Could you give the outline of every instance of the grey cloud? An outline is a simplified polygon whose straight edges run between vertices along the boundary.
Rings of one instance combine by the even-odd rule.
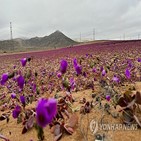
[[[94,27],[96,30],[96,35],[98,39],[107,38],[116,38],[120,36],[125,33],[132,34],[139,32],[141,32],[141,19],[140,21],[141,13],[141,0],[23,0],[0,0],[0,39],[9,39],[9,22],[12,21],[13,27],[13,35],[15,38],[20,37],[24,37],[43,36],[47,35],[56,30],[60,30],[72,38],[79,38],[80,31],[83,38],[92,38],[92,31]]]

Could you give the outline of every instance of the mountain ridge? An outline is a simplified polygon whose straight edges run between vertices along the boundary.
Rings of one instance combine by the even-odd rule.
[[[25,39],[17,38],[12,40],[8,40],[0,41],[0,50],[12,50],[17,49],[15,50],[19,49],[21,50],[24,49],[29,49],[27,48],[34,49],[32,50],[39,48],[37,49],[42,49],[57,48],[70,46],[78,44],[79,43],[71,39],[61,32],[61,31],[58,30],[54,32],[47,36],[41,37],[33,37],[29,39]]]

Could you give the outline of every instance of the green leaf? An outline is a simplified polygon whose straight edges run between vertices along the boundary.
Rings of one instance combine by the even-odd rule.
[[[42,141],[44,140],[44,133],[43,128],[39,126],[36,124],[35,127],[37,131],[37,135],[39,140]]]

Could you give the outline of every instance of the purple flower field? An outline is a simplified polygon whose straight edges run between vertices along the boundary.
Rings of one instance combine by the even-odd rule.
[[[139,140],[140,129],[141,125],[141,43],[140,39],[135,41],[109,41],[98,43],[85,44],[53,50],[45,51],[19,53],[15,54],[1,54],[0,57],[0,140],[11,141],[35,141],[39,140],[52,141],[50,140],[56,141],[60,140],[64,141],[68,140],[72,141],[79,140],[91,141],[97,138],[97,133],[93,134],[89,127],[90,127],[90,120],[95,119],[108,123],[116,123],[128,126],[135,124],[137,124],[138,128],[137,131],[99,131],[97,132],[107,140],[130,140],[130,138],[135,138]]]

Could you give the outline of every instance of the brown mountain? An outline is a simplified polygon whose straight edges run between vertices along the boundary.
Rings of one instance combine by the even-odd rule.
[[[50,36],[41,37],[43,38],[39,37],[41,38],[38,37],[32,38],[28,40],[25,41],[25,45],[29,46],[42,47],[63,47],[73,45],[78,43],[74,41],[66,36],[61,32],[59,31],[55,31],[55,32],[49,35]]]
[[[15,39],[12,41],[8,40],[4,41],[0,41],[0,50],[12,50],[14,48],[16,50],[23,50],[31,48],[30,49],[30,50],[39,49],[52,48],[56,48],[69,46],[74,45],[79,43],[77,42],[76,42],[71,39],[65,35],[61,32],[59,31],[55,31],[55,32],[51,34],[48,36],[40,37],[36,37],[29,39]]]

